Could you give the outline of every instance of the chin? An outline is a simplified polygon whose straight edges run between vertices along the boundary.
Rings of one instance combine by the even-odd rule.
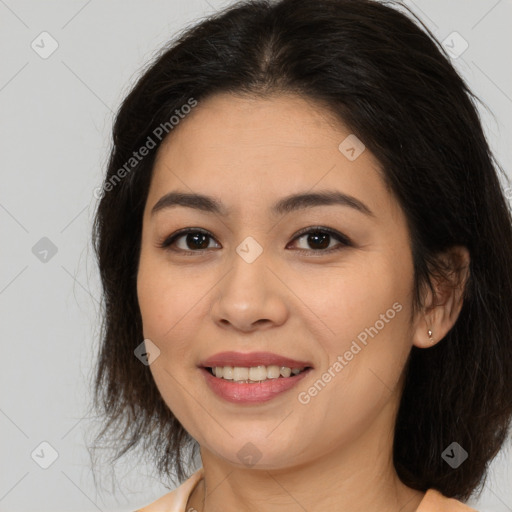
[[[276,470],[289,468],[305,462],[299,460],[296,453],[297,442],[294,442],[295,450],[291,446],[281,443],[279,439],[271,440],[267,438],[259,439],[253,436],[248,436],[242,441],[237,441],[229,440],[228,445],[216,448],[215,450],[208,450],[229,463],[241,469],[268,470]]]

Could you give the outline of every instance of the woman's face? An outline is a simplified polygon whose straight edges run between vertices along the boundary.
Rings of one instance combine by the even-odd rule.
[[[411,320],[413,267],[405,216],[381,179],[377,160],[346,128],[328,122],[328,113],[296,96],[277,96],[270,99],[250,99],[221,94],[199,103],[178,125],[159,149],[145,210],[137,287],[145,337],[161,351],[149,367],[165,402],[184,427],[200,443],[202,452],[230,464],[282,469],[354,447],[358,441],[368,447],[385,439],[390,447],[393,425],[401,390],[401,374],[412,344],[413,330]],[[266,352],[303,363],[312,368],[300,375],[241,385],[209,374],[200,364],[216,355],[227,351],[242,354]],[[199,200],[164,205],[151,212],[160,199],[171,192],[206,196],[219,203],[218,213]],[[337,203],[310,198],[282,203],[289,196],[319,194],[339,194]],[[158,245],[185,227],[196,233],[180,235],[167,249]],[[276,366],[272,358],[238,366]],[[247,380],[242,369],[225,375]],[[250,374],[257,379],[263,378],[259,369]],[[215,390],[220,387],[229,395],[220,396]],[[297,234],[309,227],[310,234]],[[268,377],[276,368],[266,368]]]

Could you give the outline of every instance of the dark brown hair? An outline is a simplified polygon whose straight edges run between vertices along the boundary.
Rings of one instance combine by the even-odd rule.
[[[148,368],[134,356],[134,349],[143,341],[142,322],[135,289],[141,238],[142,218],[159,141],[154,131],[193,98],[199,103],[213,93],[226,92],[263,98],[270,94],[293,93],[323,105],[357,135],[382,164],[385,180],[407,217],[415,270],[414,307],[421,308],[421,288],[432,287],[432,276],[443,273],[437,255],[455,245],[467,246],[472,260],[462,309],[456,324],[435,347],[425,350],[413,347],[405,371],[405,384],[396,424],[393,452],[396,471],[406,485],[422,491],[432,487],[451,497],[467,499],[484,480],[486,468],[506,439],[512,413],[512,219],[498,176],[499,167],[491,153],[480,123],[474,97],[430,32],[400,10],[372,0],[259,0],[240,2],[186,30],[152,61],[121,105],[113,129],[113,146],[94,224],[93,239],[104,292],[104,318],[95,384],[95,407],[107,419],[97,442],[112,434],[118,458],[140,444],[163,476],[175,471],[180,481],[190,475],[184,471],[184,448],[198,446],[164,403]],[[454,441],[468,451],[469,459],[453,470],[440,455]],[[127,166],[134,152],[147,143],[149,136],[158,143],[147,156]]]

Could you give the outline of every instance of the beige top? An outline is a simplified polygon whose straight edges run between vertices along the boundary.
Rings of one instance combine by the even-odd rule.
[[[187,502],[193,490],[197,484],[203,477],[203,468],[200,468],[178,487],[174,490],[166,494],[156,501],[135,512],[188,512],[186,509]],[[479,512],[472,508],[455,499],[446,497],[434,489],[429,489],[422,500],[416,512]]]

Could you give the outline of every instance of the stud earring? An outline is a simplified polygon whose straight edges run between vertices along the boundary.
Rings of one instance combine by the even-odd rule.
[[[432,337],[432,333],[433,334],[431,330],[429,328],[428,333],[429,339],[432,344],[434,341]]]

